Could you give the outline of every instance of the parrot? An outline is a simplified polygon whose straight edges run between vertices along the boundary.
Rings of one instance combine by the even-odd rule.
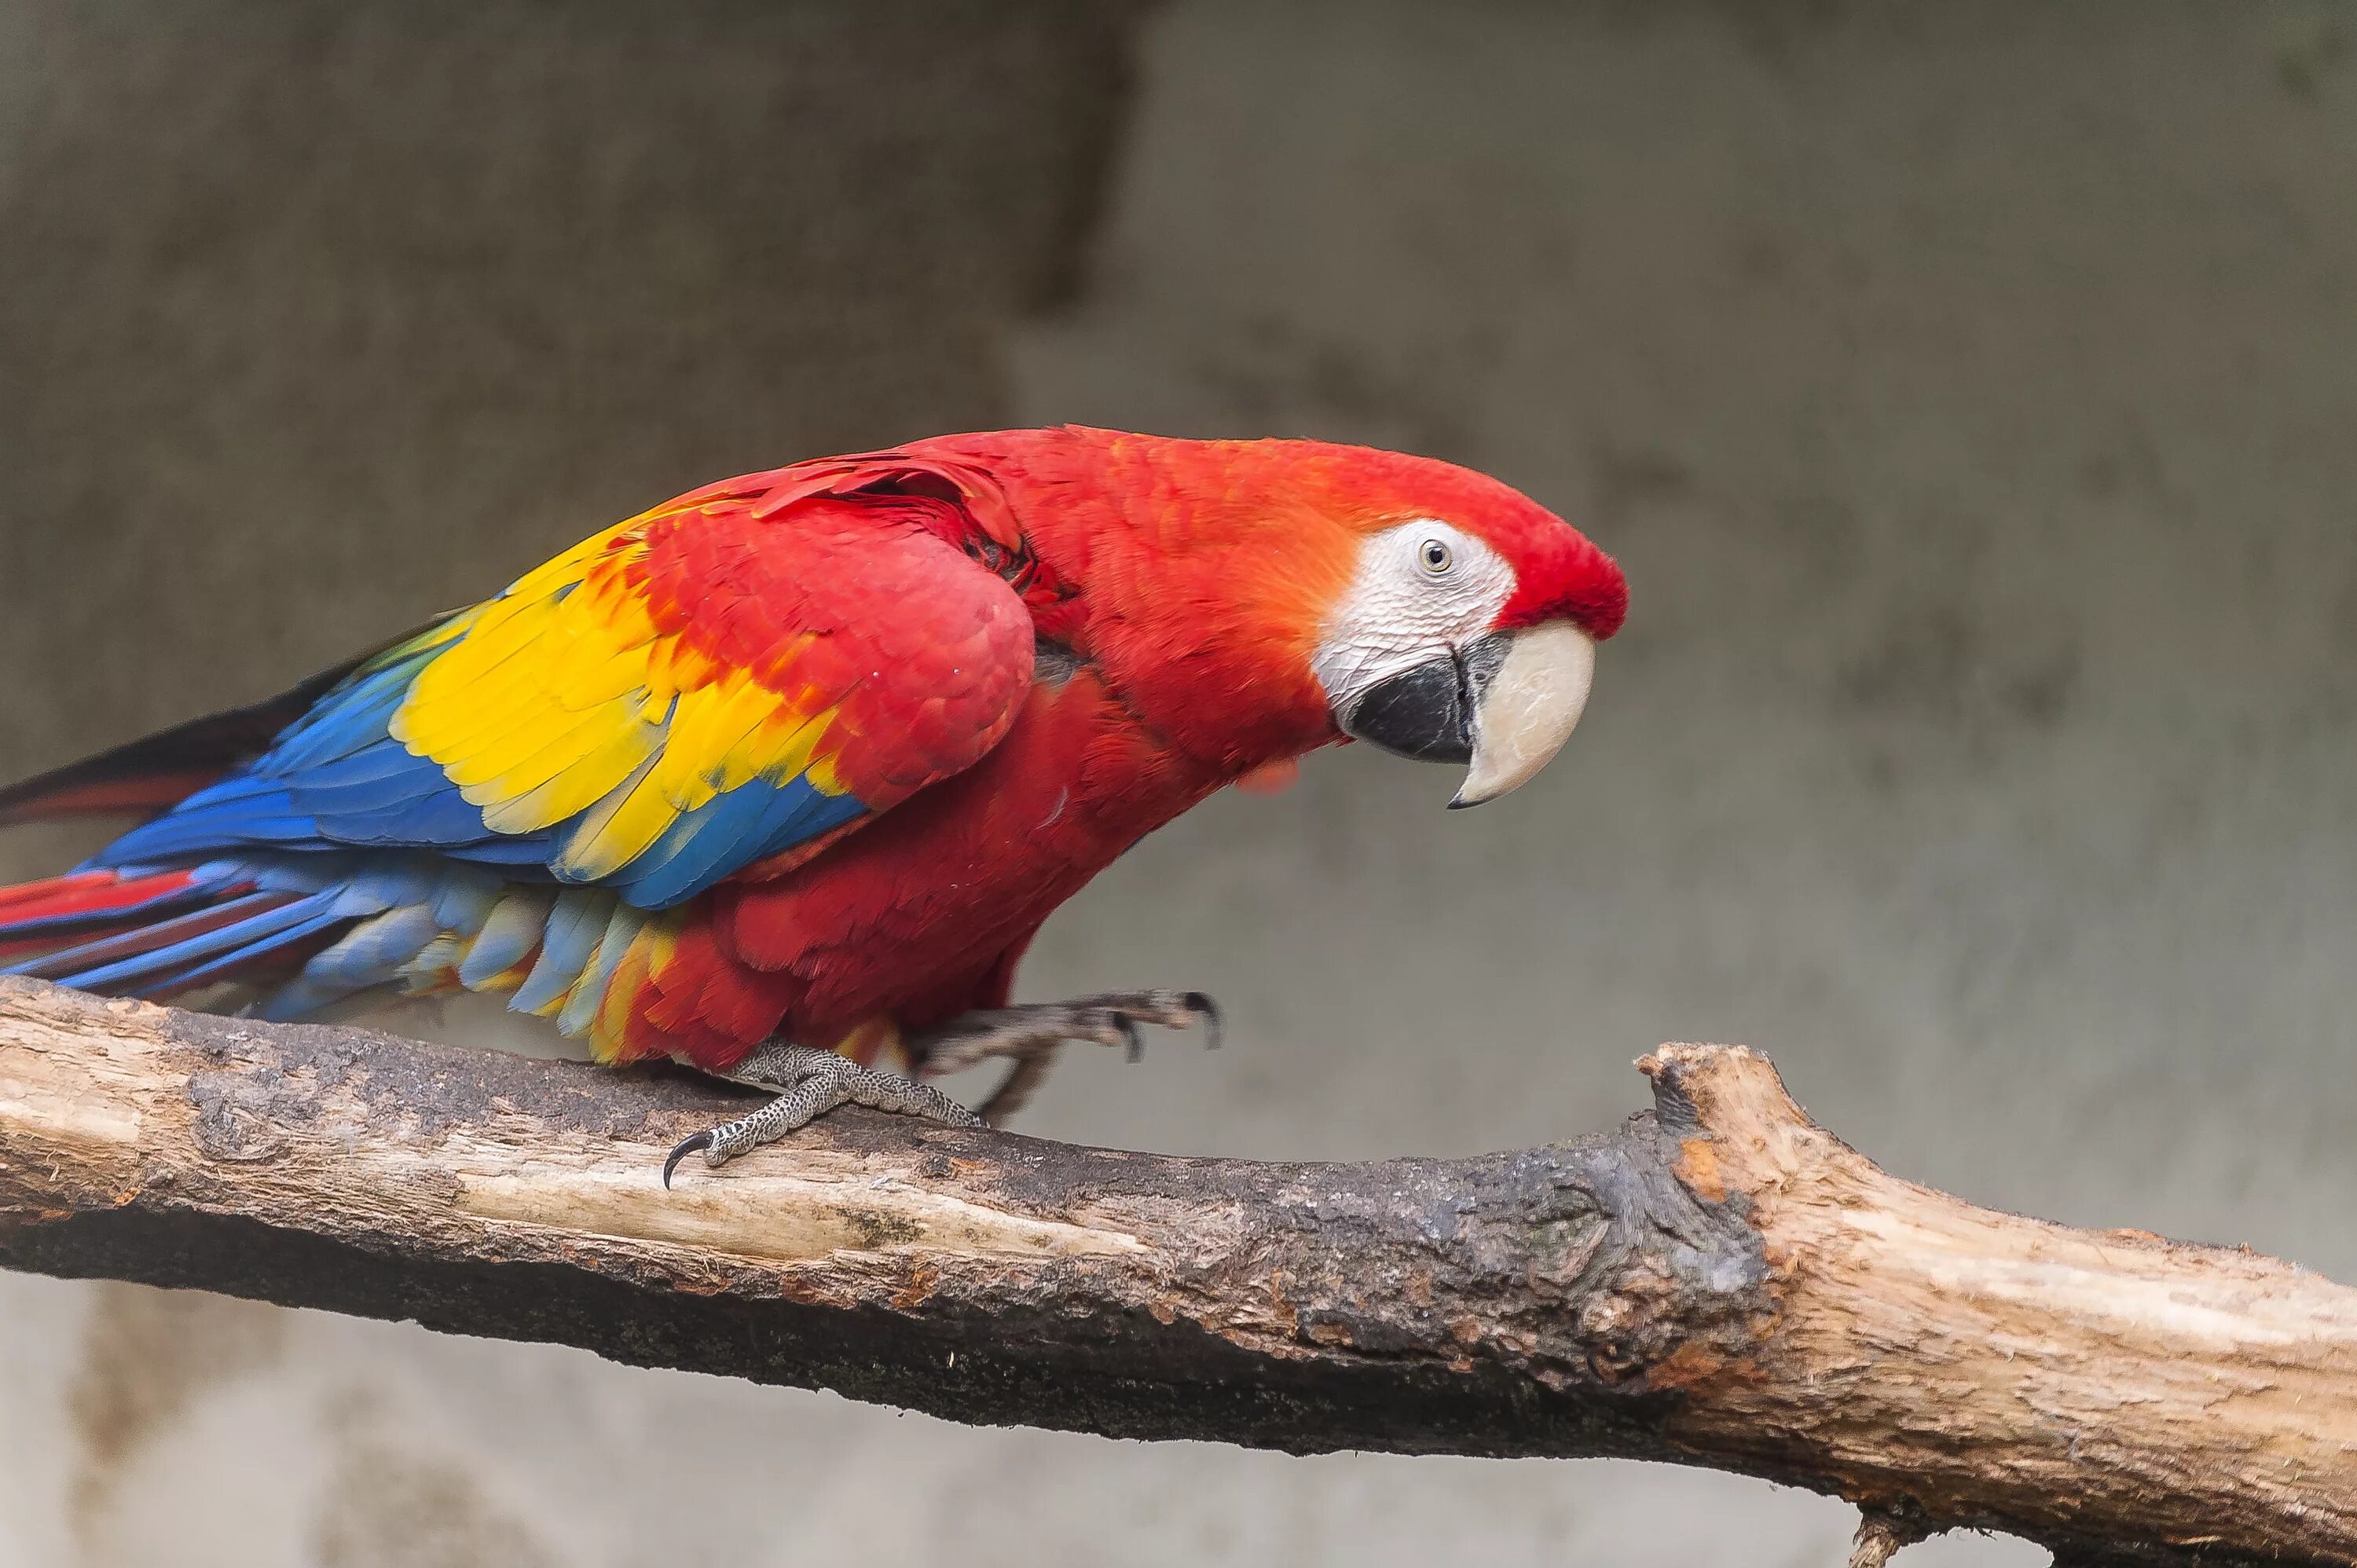
[[[1222,788],[1280,775],[1310,751],[1347,740],[1464,769],[1451,808],[1489,802],[1528,780],[1564,746],[1587,703],[1598,645],[1621,628],[1627,588],[1617,563],[1572,524],[1498,479],[1428,456],[1299,439],[1192,440],[1071,426],[946,435],[720,480],[600,531],[506,587],[255,705],[192,721],[0,791],[0,823],[106,812],[139,821],[64,875],[0,888],[0,971],[108,995],[227,1005],[258,1019],[292,1020],[404,993],[497,995],[615,1065],[664,1058],[765,1091],[757,1110],[681,1142],[662,1170],[699,1151],[714,1167],[848,1103],[974,1125],[1017,1110],[1067,1043],[1137,1047],[1142,1025],[1218,1032],[1219,1008],[1201,992],[1154,989],[1016,1005],[1015,971],[1048,916],[1138,841]],[[977,1111],[923,1080],[996,1059],[1011,1065]]]

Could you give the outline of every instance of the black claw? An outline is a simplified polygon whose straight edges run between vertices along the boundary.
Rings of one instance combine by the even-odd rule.
[[[1220,1007],[1209,994],[1199,991],[1191,991],[1184,993],[1183,1002],[1185,1006],[1202,1019],[1204,1024],[1206,1049],[1219,1049],[1222,1044],[1223,1022]]]
[[[676,1145],[667,1157],[662,1167],[662,1182],[667,1190],[671,1187],[673,1171],[683,1159],[690,1154],[709,1149],[715,1141],[713,1130],[705,1130],[691,1136]]]

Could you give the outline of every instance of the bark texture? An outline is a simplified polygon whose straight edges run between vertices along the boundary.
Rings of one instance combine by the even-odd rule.
[[[1983,1209],[1889,1176],[1804,1118],[1764,1058],[1741,1047],[1670,1045],[1644,1059],[1657,1107],[1606,1135],[1471,1159],[1298,1165],[1158,1157],[846,1112],[715,1174],[691,1161],[671,1192],[657,1178],[667,1146],[744,1103],[724,1087],[670,1073],[614,1073],[336,1029],[214,1019],[0,979],[0,1266],[196,1287],[485,1335],[574,1344],[620,1360],[819,1387],[974,1423],[1028,1423],[1141,1438],[1202,1438],[1286,1449],[1622,1455],[1713,1465],[1839,1493],[1872,1509],[1893,1547],[1917,1531],[1975,1524],[2039,1539],[2071,1561],[2351,1563],[2357,1552],[2357,1294],[2274,1259],[2124,1231],[2085,1232]]]

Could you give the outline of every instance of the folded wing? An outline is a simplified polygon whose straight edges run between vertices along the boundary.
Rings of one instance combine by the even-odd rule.
[[[1015,590],[966,552],[978,525],[955,500],[895,493],[805,496],[778,506],[769,487],[743,484],[702,493],[607,532],[522,578],[505,593],[380,654],[325,695],[254,762],[111,845],[98,863],[115,867],[167,864],[237,848],[421,850],[563,884],[606,886],[640,909],[668,908],[740,870],[880,811],[981,757],[1004,735],[1031,673],[1031,622]]]
[[[156,995],[289,962],[301,970],[270,1011],[296,1012],[376,983],[453,983],[517,992],[516,1004],[607,1035],[595,1015],[619,964],[658,961],[673,923],[661,915],[728,877],[811,852],[985,756],[1008,730],[1032,676],[1033,623],[1004,571],[1021,545],[987,477],[955,464],[890,454],[801,466],[707,488],[603,532],[521,579],[499,597],[449,617],[269,712],[292,717],[259,754],[119,839],[70,878],[0,897],[0,952],[17,969],[97,989]],[[139,778],[142,806],[178,766],[218,776],[227,758],[208,730],[204,757],[182,758],[159,740],[106,778]],[[85,794],[80,776],[27,798],[56,810]]]

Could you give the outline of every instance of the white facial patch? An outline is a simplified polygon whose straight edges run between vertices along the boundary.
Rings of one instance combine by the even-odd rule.
[[[1339,707],[1384,680],[1448,655],[1457,645],[1489,631],[1517,585],[1511,567],[1482,541],[1437,520],[1419,520],[1399,525],[1369,538],[1362,546],[1357,575],[1326,626],[1312,666],[1331,703]]]

